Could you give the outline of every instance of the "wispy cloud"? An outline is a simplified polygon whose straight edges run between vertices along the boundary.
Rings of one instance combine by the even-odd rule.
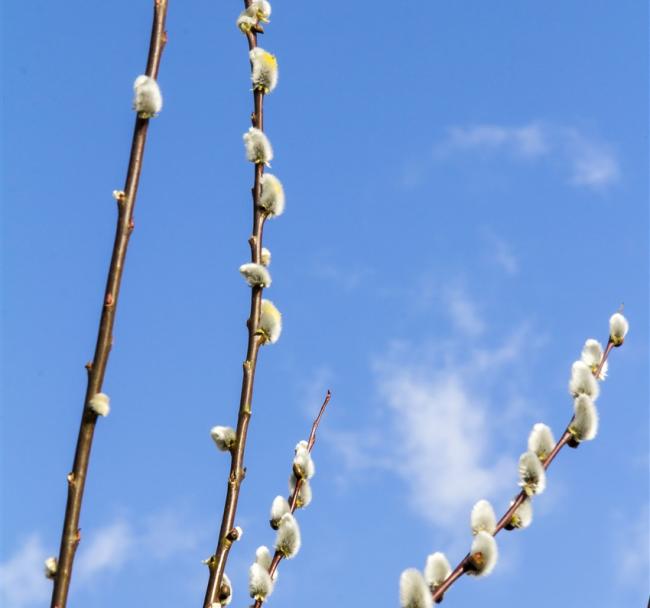
[[[564,168],[567,175],[567,181],[574,186],[600,190],[616,182],[620,177],[620,167],[618,158],[611,146],[604,142],[589,136],[575,127],[557,126],[535,122],[518,126],[487,124],[449,127],[443,140],[435,143],[433,157],[435,161],[448,159],[459,154],[478,153],[494,155],[505,153],[516,159],[535,161],[548,160]]]
[[[147,561],[155,560],[162,561],[197,549],[200,537],[200,526],[194,520],[181,510],[172,507],[142,518],[134,524],[121,516],[108,524],[93,531],[81,543],[75,567],[75,583],[85,588],[93,584],[98,575],[108,572],[118,572],[129,564],[138,560]],[[51,585],[44,576],[44,559],[48,556],[38,534],[31,534],[8,560],[0,564],[0,604],[9,608],[23,608],[44,604],[51,592]]]
[[[397,436],[396,444],[400,446],[397,470],[409,486],[411,503],[422,516],[441,526],[454,525],[474,501],[484,496],[499,496],[513,482],[514,460],[503,456],[491,464],[488,449],[490,445],[489,421],[490,405],[468,379],[469,371],[453,365],[430,378],[424,377],[421,371],[405,368],[384,366],[379,389],[393,415],[393,429]]]
[[[519,272],[519,261],[508,242],[490,230],[484,230],[484,236],[487,247],[487,258],[502,269],[507,275],[514,276]]]
[[[534,123],[518,127],[509,127],[493,124],[486,124],[467,127],[452,127],[448,129],[446,138],[435,146],[434,151],[435,156],[444,156],[460,150],[507,150],[519,157],[532,158],[537,158],[549,152],[548,134],[542,126]]]
[[[352,291],[360,287],[373,276],[374,272],[371,268],[350,261],[338,264],[326,259],[324,255],[320,255],[312,262],[310,274],[322,280],[330,283],[347,292]]]
[[[572,128],[564,131],[565,139],[566,153],[572,164],[571,182],[575,185],[599,189],[617,181],[621,175],[618,161],[610,146],[588,138],[577,130]]]
[[[475,337],[483,333],[485,325],[482,319],[479,315],[476,304],[468,297],[464,289],[458,286],[446,289],[444,295],[447,306],[447,311],[452,321],[460,331],[469,336]]]
[[[44,575],[44,560],[47,554],[38,535],[32,533],[9,559],[0,565],[0,604],[8,608],[21,608],[34,605],[44,604],[50,593],[50,586]]]
[[[645,589],[648,580],[647,576],[650,568],[650,550],[648,546],[648,539],[650,535],[650,505],[647,504],[625,522],[620,522],[620,513],[615,519],[613,528],[617,533],[616,548],[613,554],[616,560],[615,567],[619,583],[625,586],[634,587],[640,584]]]
[[[134,548],[134,534],[129,523],[121,518],[112,523],[91,533],[87,543],[81,543],[77,567],[80,581],[86,581],[101,571],[115,571],[120,569],[130,557]]]

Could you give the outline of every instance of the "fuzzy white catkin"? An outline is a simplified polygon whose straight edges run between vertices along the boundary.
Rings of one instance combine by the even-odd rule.
[[[251,9],[259,20],[264,22],[268,22],[272,11],[271,3],[266,0],[254,0],[249,7],[249,11]]]
[[[425,581],[432,592],[436,590],[451,573],[451,567],[445,555],[440,552],[435,552],[427,557],[424,572]]]
[[[230,427],[220,426],[215,426],[211,428],[210,434],[217,447],[221,451],[229,451],[236,442],[236,433],[234,429]]]
[[[297,498],[296,503],[296,508],[305,508],[312,502],[312,490],[308,480],[303,478]],[[292,472],[289,478],[289,491],[290,495],[293,495],[297,484],[297,478],[293,472]]]
[[[599,391],[599,386],[597,381],[593,375],[591,368],[582,361],[575,361],[572,365],[571,372],[571,376],[569,384],[569,392],[574,398],[581,394],[586,394],[594,400],[598,399]]]
[[[293,558],[299,551],[301,544],[301,539],[300,530],[297,521],[291,513],[285,513],[280,520],[276,538],[275,549],[288,559]]]
[[[237,20],[237,27],[243,32],[249,32],[252,28],[258,24],[258,21],[269,22],[269,18],[271,14],[271,4],[266,0],[253,0],[249,6],[241,13]]]
[[[510,525],[514,528],[527,528],[532,522],[533,517],[532,504],[532,500],[528,497],[526,497],[512,515]]]
[[[551,429],[546,424],[540,423],[536,423],[532,429],[528,439],[528,449],[536,454],[541,461],[544,461],[552,450],[555,445],[555,441]]]
[[[275,175],[268,173],[264,173],[261,180],[261,194],[259,202],[259,206],[264,209],[268,217],[275,217],[279,216],[284,212],[285,204],[285,195],[283,186],[281,182]]]
[[[489,533],[481,530],[474,538],[470,552],[470,560],[476,570],[467,572],[477,576],[486,576],[490,574],[496,565],[498,558],[498,550],[495,538]]]
[[[255,562],[267,570],[270,568],[272,560],[271,554],[268,548],[264,545],[261,546],[256,549],[256,557]]]
[[[264,247],[263,247],[261,251],[261,264],[266,267],[270,267],[272,257],[271,254],[270,250]]]
[[[268,166],[273,157],[273,150],[269,140],[263,131],[254,127],[250,127],[248,131],[243,136],[247,158],[251,162],[264,164]]]
[[[110,412],[110,398],[104,393],[97,393],[89,400],[88,404],[89,408],[93,411],[99,416],[106,417]]]
[[[597,436],[599,419],[596,407],[592,400],[587,395],[579,395],[574,402],[574,418],[570,426],[569,430],[577,441],[586,441],[594,439]]]
[[[258,600],[265,601],[272,593],[274,585],[268,570],[257,562],[254,562],[249,569],[249,593],[251,598]]]
[[[265,339],[265,342],[274,343],[279,339],[282,329],[282,315],[271,301],[263,299],[261,303],[261,311],[259,325],[259,329]]]
[[[629,330],[629,324],[626,318],[620,313],[616,313],[611,316],[609,321],[610,331],[610,339],[614,346],[620,346],[623,342]]]
[[[239,271],[242,275],[250,287],[259,287],[266,288],[271,286],[272,281],[270,273],[264,265],[253,263],[247,263],[240,266]]]
[[[591,369],[592,373],[595,373],[599,366],[603,355],[603,349],[601,343],[594,339],[588,339],[584,345],[581,354],[581,360]],[[609,362],[605,361],[597,379],[599,380],[603,380],[607,377],[608,363]]]
[[[519,468],[520,480],[519,484],[524,490],[528,496],[540,494],[544,491],[546,484],[545,470],[538,456],[533,451],[527,451],[521,455],[519,462]]]
[[[251,77],[254,89],[260,90],[267,94],[273,91],[277,85],[278,77],[278,69],[277,58],[272,54],[260,47],[254,47],[249,53],[249,57],[252,64],[252,73]]]
[[[162,96],[159,85],[154,78],[146,75],[140,75],[135,80],[133,87],[134,91],[133,108],[141,118],[152,118],[162,110]]]
[[[496,516],[492,505],[486,499],[481,499],[476,503],[472,509],[470,518],[472,534],[476,535],[479,531],[485,531],[490,534],[494,534],[496,527]]]
[[[58,565],[58,561],[56,557],[52,556],[44,560],[44,571],[45,577],[51,580],[55,579],[57,573]]]
[[[254,16],[250,15],[248,9],[242,11],[237,19],[236,24],[241,31],[245,33],[250,32],[252,28],[256,26],[259,20]]]
[[[278,529],[280,521],[283,515],[290,513],[291,510],[288,501],[282,496],[276,496],[272,503],[271,507],[270,518],[270,524],[273,529]]]
[[[311,479],[315,473],[315,466],[308,448],[308,442],[303,440],[296,445],[293,463],[293,470],[297,477],[305,479]]]
[[[433,605],[433,600],[423,576],[418,570],[412,568],[403,571],[400,577],[400,602],[401,608],[431,608]]]

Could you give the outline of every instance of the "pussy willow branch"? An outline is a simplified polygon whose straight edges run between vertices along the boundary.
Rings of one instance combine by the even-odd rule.
[[[467,573],[470,566],[470,554],[467,554],[460,562],[447,578],[432,594],[433,599],[436,603],[440,603],[443,599],[444,594],[462,575]],[[573,420],[573,416],[564,432],[542,464],[546,471],[552,462],[563,447],[568,444],[577,445],[572,443],[573,437],[569,429]],[[514,499],[511,505],[498,522],[494,533],[495,537],[510,521],[515,512],[527,496],[523,489]],[[597,379],[614,345],[609,340],[607,346],[604,352],[599,365],[594,374]]]
[[[328,390],[324,401],[316,418],[313,423],[308,442],[308,450],[311,452],[315,443],[316,433],[322,417],[331,398],[331,392]],[[290,509],[291,513],[295,513],[299,493],[303,483],[303,478],[298,478],[295,485],[295,488],[289,500]],[[273,577],[283,557],[282,553],[276,551],[273,557],[268,572],[273,579]],[[253,608],[262,608],[263,600],[259,599],[255,601]]]
[[[231,546],[237,537],[234,531],[236,513],[241,483],[245,477],[244,458],[247,434],[251,413],[253,390],[258,353],[263,339],[258,333],[263,288],[254,286],[251,290],[250,316],[247,322],[248,334],[247,354],[243,366],[243,377],[236,432],[236,441],[231,453],[231,464],[218,542],[215,554],[208,560],[209,578],[203,604],[204,608],[211,608],[214,603],[218,603],[223,575]],[[259,206],[261,191],[261,180],[264,170],[263,163],[256,163],[254,169],[254,184],[252,190],[253,214],[253,232],[249,240],[252,263],[261,263],[261,254],[264,222],[267,216]],[[264,93],[258,89],[253,89],[254,111],[251,117],[252,126],[263,131],[263,109]],[[249,51],[257,46],[257,32],[249,32],[247,36]],[[251,2],[245,2],[246,6]]]
[[[112,343],[112,334],[125,259],[130,236],[134,228],[133,213],[142,165],[149,120],[136,116],[135,124],[123,196],[119,197],[116,231],[93,360],[85,366],[88,372],[87,387],[72,472],[68,474],[68,494],[56,574],[50,608],[62,608],[66,606],[74,558],[80,539],[79,520],[97,414],[87,407],[88,401],[101,390]],[[146,75],[157,78],[161,57],[167,38],[165,27],[167,0],[155,0],[152,28],[146,70]]]

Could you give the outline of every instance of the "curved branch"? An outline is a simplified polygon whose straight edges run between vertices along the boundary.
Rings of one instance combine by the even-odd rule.
[[[62,608],[66,606],[75,554],[80,540],[79,520],[97,414],[87,407],[88,401],[101,390],[112,344],[112,334],[125,259],[130,236],[134,228],[133,213],[142,166],[149,119],[136,117],[124,192],[118,198],[118,213],[116,231],[93,361],[86,365],[88,372],[87,387],[72,472],[68,474],[68,494],[56,574],[50,608]],[[154,0],[154,13],[146,71],[146,75],[157,78],[161,57],[167,38],[165,27],[167,0]]]

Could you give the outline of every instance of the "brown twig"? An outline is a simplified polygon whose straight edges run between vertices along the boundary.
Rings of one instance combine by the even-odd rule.
[[[470,554],[467,554],[452,571],[445,581],[431,594],[435,603],[440,603],[443,599],[444,593],[464,574],[468,572],[470,568]],[[514,514],[527,496],[523,489],[513,500],[510,506],[498,522],[494,534],[495,536],[505,527],[510,523]],[[569,429],[573,421],[573,417],[564,432],[551,451],[542,463],[545,470],[547,470],[552,462],[563,447],[568,444],[572,444],[573,436]],[[593,373],[597,379],[612,349],[612,344],[610,340],[607,345],[598,367]]]
[[[235,519],[241,483],[245,476],[244,459],[247,434],[251,413],[253,390],[258,353],[263,340],[258,331],[263,288],[254,286],[251,290],[251,301],[250,314],[247,321],[248,335],[247,355],[243,365],[243,377],[236,433],[236,441],[231,453],[231,464],[222,519],[216,551],[208,560],[209,576],[203,606],[209,608],[215,603],[219,603],[219,597],[226,564],[233,539],[232,532],[235,526]],[[252,262],[260,264],[261,260],[263,229],[266,215],[259,205],[261,193],[261,181],[264,171],[264,165],[256,162],[254,170],[254,184],[252,188],[253,216],[253,232],[249,240]],[[254,111],[251,117],[252,126],[263,131],[263,109],[264,93],[258,89],[253,89]],[[249,51],[257,46],[257,33],[253,31],[247,33]],[[249,5],[251,0],[246,0],[245,5]]]
[[[331,399],[331,392],[328,390],[324,401],[316,418],[313,422],[308,442],[308,450],[311,452],[315,443],[316,433],[322,417]],[[289,500],[290,512],[294,513],[297,507],[297,501],[303,482],[303,478],[297,478],[294,490]],[[283,558],[283,554],[276,550],[272,559],[268,572],[272,580],[280,562]],[[259,599],[255,601],[253,608],[261,608],[263,601]]]
[[[136,117],[124,190],[117,198],[118,212],[115,238],[104,297],[95,351],[92,362],[86,365],[88,373],[87,387],[72,472],[68,474],[68,494],[57,568],[51,602],[51,608],[62,608],[66,606],[74,558],[80,539],[79,519],[97,415],[87,405],[90,399],[101,390],[112,343],[112,334],[125,259],[130,236],[133,230],[133,213],[141,171],[149,119]],[[167,0],[154,0],[153,21],[146,70],[147,76],[157,77],[162,53],[167,39],[165,28]]]

